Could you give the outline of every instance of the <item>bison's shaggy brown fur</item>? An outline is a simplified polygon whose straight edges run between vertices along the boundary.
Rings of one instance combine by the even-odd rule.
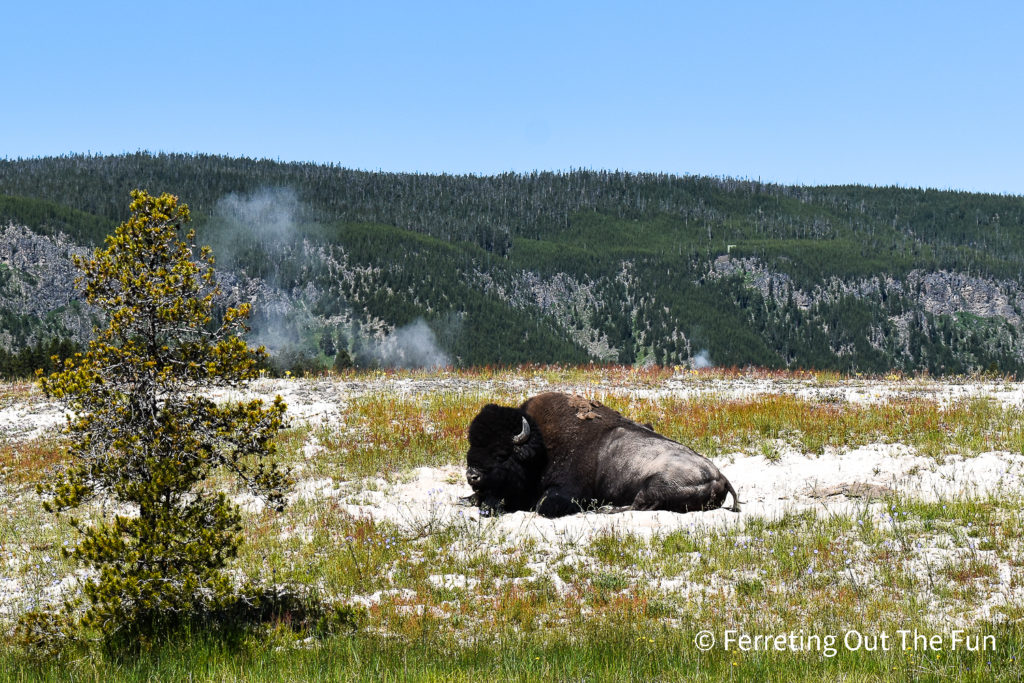
[[[467,479],[474,490],[474,502],[483,509],[501,511],[536,509],[543,516],[556,517],[587,509],[611,506],[615,509],[661,509],[683,512],[720,508],[731,493],[734,511],[740,508],[734,488],[710,460],[595,401],[567,394],[551,392],[532,397],[516,409],[488,403],[472,421],[469,431],[470,448],[467,457]]]

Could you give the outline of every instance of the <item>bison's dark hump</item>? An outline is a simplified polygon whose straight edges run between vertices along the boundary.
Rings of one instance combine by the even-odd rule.
[[[523,413],[518,409],[491,404],[486,404],[471,422],[469,427],[468,438],[470,445],[476,447],[486,447],[496,443],[509,440],[522,431],[522,425]]]

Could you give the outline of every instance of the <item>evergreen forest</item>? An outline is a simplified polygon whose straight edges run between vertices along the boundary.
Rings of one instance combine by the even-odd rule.
[[[77,301],[56,256],[40,264],[24,256],[54,245],[58,254],[99,246],[113,227],[127,218],[129,192],[136,188],[175,194],[190,207],[200,243],[212,245],[224,290],[254,303],[252,340],[268,346],[272,371],[312,371],[345,366],[451,364],[464,366],[551,363],[693,364],[699,358],[716,365],[944,374],[992,371],[1017,375],[1024,370],[1020,289],[1024,271],[1024,198],[896,187],[793,187],[737,179],[583,170],[488,176],[369,172],[326,165],[204,155],[138,153],[118,156],[70,156],[0,161],[0,294],[0,375],[18,376],[83,343],[91,326],[73,322],[94,315]]]

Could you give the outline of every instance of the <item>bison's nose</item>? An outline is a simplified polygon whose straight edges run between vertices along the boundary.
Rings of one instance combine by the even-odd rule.
[[[468,468],[466,472],[466,477],[468,482],[471,486],[475,486],[480,483],[481,479],[481,473],[474,468]]]

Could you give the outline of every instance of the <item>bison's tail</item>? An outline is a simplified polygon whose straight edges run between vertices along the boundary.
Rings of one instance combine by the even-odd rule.
[[[733,501],[733,505],[730,510],[737,513],[741,511],[740,504],[737,493],[731,484],[727,479],[726,481],[727,491],[732,495]]]

